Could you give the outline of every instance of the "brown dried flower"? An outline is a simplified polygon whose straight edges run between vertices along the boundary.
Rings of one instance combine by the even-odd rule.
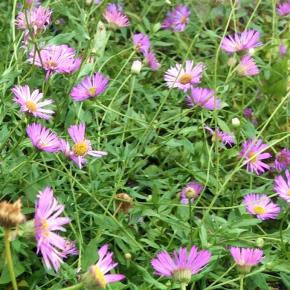
[[[20,199],[19,198],[16,202],[12,203],[5,201],[0,202],[0,225],[4,227],[5,228],[10,228],[15,227],[21,223],[25,222],[25,217],[22,213],[21,210],[22,204]]]
[[[115,197],[118,201],[117,203],[118,205],[118,209],[124,212],[128,212],[128,210],[132,207],[133,203],[133,200],[128,194],[124,193],[118,193],[120,194],[116,194]]]

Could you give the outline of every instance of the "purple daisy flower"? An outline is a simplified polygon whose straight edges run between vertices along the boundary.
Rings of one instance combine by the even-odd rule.
[[[60,74],[68,73],[72,73],[79,69],[81,63],[81,59],[76,57],[75,50],[67,45],[48,45],[40,50],[40,58],[38,53],[34,51],[30,52],[28,60],[30,63],[43,68],[46,72],[46,79],[48,79],[51,74],[56,73],[62,73]]]
[[[105,289],[108,285],[108,284],[120,281],[126,278],[125,277],[125,276],[121,274],[106,274],[109,272],[113,269],[119,264],[115,263],[112,258],[113,254],[113,253],[108,251],[108,245],[106,244],[102,246],[98,252],[99,259],[96,265],[92,265],[84,276],[84,277],[83,281],[85,286],[88,286],[93,289],[96,287],[103,289]]]
[[[60,231],[65,231],[64,225],[70,223],[70,219],[66,217],[59,217],[64,210],[64,206],[59,204],[55,198],[54,198],[52,189],[47,186],[44,190],[39,192],[38,199],[36,202],[34,224],[35,222],[35,236],[37,243],[37,253],[41,253],[44,263],[48,269],[54,268],[55,271],[58,271],[61,264],[64,258],[67,258],[68,255],[77,255],[78,252],[73,242],[67,240],[56,233]]]
[[[214,130],[207,126],[205,126],[205,129],[209,131],[211,134],[214,142],[216,140],[222,141],[221,142],[225,145],[233,146],[231,145],[235,144],[235,139],[233,135],[229,133],[223,132],[218,128],[217,128]]]
[[[260,35],[258,31],[252,30],[246,30],[239,35],[239,34],[235,33],[234,36],[226,36],[222,41],[221,48],[225,50],[226,52],[231,53],[237,52],[240,51],[248,51],[249,49],[257,47],[262,45],[263,44],[259,42]]]
[[[274,190],[278,193],[279,197],[290,203],[290,174],[288,170],[287,171],[286,169],[285,174],[286,179],[284,179],[282,175],[277,176],[275,179]]]
[[[277,9],[278,14],[281,16],[286,16],[290,14],[290,1],[289,1],[282,3],[278,4]]]
[[[144,54],[149,51],[150,47],[150,41],[148,36],[142,33],[136,33],[138,34],[134,34],[133,39],[134,48],[139,52],[140,51]]]
[[[76,101],[81,101],[98,96],[106,90],[109,80],[104,75],[100,73],[97,73],[92,76],[88,76],[84,78],[85,79],[73,88],[70,94],[73,100]]]
[[[46,106],[54,102],[50,99],[41,102],[39,101],[43,98],[43,94],[38,91],[40,90],[35,90],[31,93],[28,85],[24,85],[26,86],[15,86],[12,90],[12,91],[15,96],[13,100],[21,106],[21,110],[22,112],[26,112],[33,115],[33,116],[45,119],[50,119],[52,114],[54,114],[54,111],[47,109],[43,108]]]
[[[86,155],[90,155],[94,157],[99,158],[107,155],[107,152],[102,151],[98,151],[92,150],[91,143],[88,139],[85,138],[85,130],[86,128],[84,123],[83,123],[79,125],[72,125],[72,126],[68,128],[68,132],[75,144],[72,148],[72,153],[70,157],[79,167],[80,168],[82,168],[82,166],[86,161],[85,157]]]
[[[245,206],[249,214],[253,215],[257,218],[261,220],[274,219],[279,215],[280,211],[280,207],[271,201],[271,199],[265,194],[257,194],[251,193],[253,194],[248,194],[244,196],[243,203]]]
[[[246,55],[244,56],[243,56],[237,68],[238,73],[243,76],[251,76],[259,74],[259,70],[255,63],[254,59],[247,55]]]
[[[167,16],[163,22],[161,26],[162,28],[166,29],[170,29],[176,32],[184,31],[189,23],[190,11],[188,7],[184,5],[179,5],[175,7],[175,9],[167,13]]]
[[[277,171],[281,171],[286,169],[290,164],[290,150],[286,148],[285,148],[280,151],[280,152],[276,154],[276,157],[274,163],[274,167]]]
[[[188,284],[190,280],[192,275],[196,274],[202,270],[209,262],[211,258],[211,254],[209,251],[205,250],[198,251],[198,249],[196,246],[192,246],[188,254],[186,248],[181,248],[173,253],[173,257],[171,257],[167,251],[165,251],[158,253],[156,258],[151,261],[151,265],[156,270],[155,274],[160,276],[171,277],[176,281],[180,283]]]
[[[29,35],[29,29],[32,29],[33,33],[34,36],[40,33],[46,29],[51,22],[51,18],[52,12],[50,9],[41,6],[39,7],[35,7],[30,10],[27,10],[26,13],[22,12],[19,13],[16,19],[16,25],[18,29],[25,30]],[[27,16],[27,21],[26,18],[26,14]]]
[[[181,203],[184,204],[188,204],[189,202],[189,200],[191,200],[191,204],[197,196],[201,193],[204,187],[200,184],[197,182],[193,180],[194,181],[189,182],[181,191],[179,195],[180,195]]]
[[[160,64],[157,59],[154,53],[150,50],[144,53],[145,61],[152,70],[155,71],[159,69],[160,68]]]
[[[209,110],[221,109],[221,101],[217,98],[214,95],[214,91],[210,89],[206,88],[192,88],[191,90],[191,94],[186,97],[187,105],[190,107],[199,106]]]
[[[263,251],[259,249],[244,248],[234,247],[230,247],[230,252],[239,270],[243,273],[249,273],[252,267],[258,265],[256,264],[260,263],[263,258]]]
[[[113,28],[117,28],[126,27],[129,25],[129,21],[127,16],[124,14],[121,6],[113,3],[109,3],[111,4],[108,4],[105,11],[103,15],[106,20]]]
[[[198,63],[195,67],[193,61],[187,60],[185,63],[185,68],[184,66],[183,68],[181,64],[176,64],[175,67],[172,67],[166,71],[164,78],[169,88],[178,88],[186,92],[187,91],[193,86],[197,85],[199,83],[202,76],[203,70],[205,69],[205,65],[201,63]]]
[[[247,167],[247,171],[254,172],[258,175],[264,172],[270,168],[269,165],[265,164],[262,160],[270,158],[272,156],[271,154],[266,152],[262,153],[267,147],[267,145],[262,143],[261,139],[257,140],[248,140],[243,143],[241,152],[240,153],[240,157],[244,159],[244,165],[248,166]]]
[[[44,127],[41,124],[33,123],[29,125],[28,125],[26,129],[27,134],[30,139],[32,144],[37,148],[40,150],[42,150],[50,153],[59,151],[59,140],[57,135],[50,130]]]

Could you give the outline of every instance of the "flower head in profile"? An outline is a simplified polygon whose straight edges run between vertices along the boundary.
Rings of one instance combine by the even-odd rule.
[[[233,135],[229,133],[221,131],[219,128],[217,128],[214,130],[207,126],[205,126],[205,129],[209,131],[212,136],[213,141],[217,141],[216,140],[220,141],[225,145],[233,146],[231,145],[235,144],[235,139]]]
[[[253,194],[248,194],[244,196],[243,203],[245,206],[249,214],[253,215],[257,218],[261,220],[274,219],[279,215],[280,211],[280,207],[271,201],[271,199],[265,194],[257,194],[251,193]]]
[[[134,48],[138,51],[142,52],[143,54],[149,51],[150,47],[150,41],[148,36],[142,33],[136,33],[135,35],[134,33],[133,40]]]
[[[108,4],[105,11],[103,15],[107,22],[114,28],[119,28],[126,27],[129,25],[129,21],[127,16],[123,13],[123,10],[121,6],[114,3],[109,3],[111,4]]]
[[[43,68],[46,72],[46,79],[48,79],[51,74],[56,73],[65,74],[69,74],[75,72],[79,68],[81,63],[81,59],[76,57],[75,50],[67,45],[48,45],[40,50],[40,53],[33,50],[30,54],[28,60],[31,63],[35,65]]]
[[[259,249],[244,248],[234,247],[230,247],[230,252],[240,272],[245,274],[250,272],[251,268],[259,263],[260,263],[263,258],[263,251]]]
[[[12,203],[10,203],[6,201],[1,201],[0,204],[0,225],[4,227],[5,228],[10,228],[17,227],[17,226],[25,221],[25,216],[21,213],[22,204],[20,199],[19,198],[16,202]]]
[[[244,56],[243,56],[237,68],[238,73],[243,76],[251,76],[259,74],[259,70],[257,66],[256,65],[255,61],[250,56],[246,55]]]
[[[277,192],[280,198],[284,199],[286,202],[290,203],[290,174],[288,170],[286,170],[285,173],[285,180],[284,177],[281,175],[277,176],[275,179],[274,184],[274,188],[275,192]]]
[[[258,175],[264,172],[270,168],[267,164],[262,161],[271,157],[271,154],[267,152],[263,152],[267,147],[267,145],[262,143],[261,139],[258,140],[248,140],[243,143],[241,152],[240,153],[240,157],[244,159],[244,165],[246,165],[248,171],[253,172],[254,172]]]
[[[278,153],[276,155],[274,162],[274,167],[277,171],[281,171],[287,169],[287,168],[290,164],[290,150],[286,148],[284,148]]]
[[[171,277],[177,282],[185,284],[188,284],[191,279],[192,275],[196,274],[202,270],[209,262],[211,258],[211,254],[209,251],[205,250],[198,251],[198,249],[196,246],[192,246],[188,254],[186,248],[181,248],[177,251],[174,251],[172,258],[167,251],[160,252],[155,259],[151,260],[151,264],[154,269],[156,274],[160,276]]]
[[[43,94],[38,91],[40,90],[35,90],[31,92],[29,87],[30,86],[27,85],[23,86],[15,86],[12,90],[12,91],[14,95],[15,96],[13,100],[21,106],[21,110],[22,112],[26,112],[36,117],[42,118],[45,119],[50,119],[54,113],[54,111],[45,108],[45,107],[50,104],[54,101],[50,99],[42,101],[40,100],[43,98]]]
[[[51,22],[51,18],[52,12],[50,9],[41,6],[39,7],[35,7],[29,10],[26,10],[26,12],[20,12],[17,17],[16,20],[16,25],[18,29],[25,30],[28,34],[30,29],[32,30],[34,36],[40,33],[46,29],[50,23]]]
[[[75,144],[73,145],[70,157],[79,167],[80,168],[82,168],[83,164],[87,162],[85,156],[90,155],[97,158],[99,158],[104,156],[108,153],[103,151],[98,151],[92,150],[91,143],[88,139],[85,138],[85,130],[86,128],[84,123],[83,123],[79,125],[72,125],[72,126],[68,128],[68,132]]]
[[[148,51],[144,53],[145,60],[145,64],[146,62],[147,64],[151,69],[151,70],[155,71],[159,69],[160,68],[160,64],[157,59],[154,53],[150,50],[148,50]]]
[[[290,1],[289,1],[282,3],[278,4],[277,9],[278,14],[281,16],[286,16],[290,14]]]
[[[258,31],[252,30],[246,30],[240,34],[236,33],[232,37],[231,35],[227,36],[223,39],[221,44],[221,48],[225,50],[226,52],[231,53],[242,51],[248,51],[249,49],[257,47],[262,45],[263,44],[259,42],[260,35]]]
[[[213,90],[206,88],[192,88],[190,93],[186,98],[187,104],[190,108],[191,107],[199,106],[209,110],[221,109],[221,101],[217,98],[215,97],[214,92]]]
[[[35,229],[35,236],[37,243],[37,253],[41,253],[44,263],[48,269],[54,268],[57,272],[64,259],[69,255],[77,255],[78,253],[73,242],[67,240],[58,234],[59,231],[65,231],[64,225],[71,223],[69,218],[60,216],[64,210],[64,206],[58,203],[58,201],[54,198],[52,188],[47,187],[42,191],[40,191],[36,202],[34,223]]]
[[[192,203],[196,197],[201,193],[204,187],[200,184],[194,180],[190,182],[181,190],[180,195],[181,203],[186,204],[190,203],[189,202],[189,199]]]
[[[184,5],[177,5],[172,11],[168,12],[167,16],[163,22],[161,26],[162,28],[166,29],[170,29],[176,32],[184,31],[189,23],[190,11],[188,7]]]
[[[202,74],[205,68],[204,64],[200,63],[194,66],[194,65],[193,61],[187,60],[184,67],[180,64],[177,64],[166,71],[164,78],[169,88],[178,88],[183,91],[187,91],[192,87],[198,84],[201,80]]]
[[[88,272],[83,275],[82,280],[83,284],[89,289],[94,289],[98,288],[105,289],[108,284],[116,282],[123,280],[125,276],[121,274],[107,274],[119,264],[114,262],[113,258],[113,253],[108,250],[108,245],[106,244],[99,249],[98,253],[99,259],[96,265],[90,266]]]
[[[28,125],[26,129],[27,134],[30,139],[32,144],[37,148],[44,151],[52,153],[53,152],[59,151],[59,140],[57,135],[50,130],[44,127],[41,124],[33,123],[29,125]]]
[[[81,101],[98,96],[106,90],[109,80],[103,74],[99,73],[95,73],[93,76],[89,76],[85,77],[83,81],[82,81],[77,85],[73,88],[70,94],[73,100],[76,101]]]

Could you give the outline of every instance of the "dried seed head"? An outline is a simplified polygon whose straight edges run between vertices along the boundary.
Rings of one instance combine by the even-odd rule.
[[[116,194],[115,197],[117,199],[118,207],[121,211],[126,212],[131,208],[133,204],[133,200],[128,194],[124,193],[118,193],[120,194]]]
[[[22,205],[20,198],[16,202],[12,203],[5,201],[0,202],[0,225],[4,227],[5,228],[10,228],[15,227],[21,223],[25,222],[25,216],[21,213],[21,209]]]

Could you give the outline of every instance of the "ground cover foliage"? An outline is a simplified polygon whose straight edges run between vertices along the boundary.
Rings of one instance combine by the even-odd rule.
[[[130,22],[126,27],[111,27],[104,17],[109,1],[53,0],[43,1],[41,5],[52,10],[51,20],[42,31],[18,29],[15,19],[27,3],[8,0],[0,3],[1,42],[0,81],[1,98],[0,111],[0,166],[1,200],[13,202],[20,198],[26,221],[11,232],[11,248],[15,275],[19,289],[60,289],[79,284],[83,276],[99,259],[98,250],[107,243],[118,265],[112,272],[124,274],[126,279],[105,285],[109,289],[197,289],[290,289],[289,250],[289,200],[274,189],[278,175],[284,178],[289,164],[289,154],[280,162],[282,167],[277,166],[277,159],[282,149],[289,148],[288,73],[290,25],[288,16],[277,12],[277,0],[203,1],[140,1],[118,1]],[[52,188],[57,201],[65,206],[62,216],[71,218],[61,235],[75,243],[78,253],[67,257],[57,270],[47,267],[43,261],[41,252],[36,253],[38,241],[32,232],[38,196],[47,187]],[[184,246],[189,250],[193,245],[211,253],[210,261],[184,284],[178,278],[159,275],[150,263],[162,250],[170,253]],[[194,86],[212,89],[221,103],[219,108],[211,109],[205,107],[203,102],[189,106],[186,98],[192,91],[168,86],[164,78],[166,71],[177,64],[183,64],[188,60],[204,64],[202,76]],[[65,44],[74,49],[81,62],[76,69],[68,73],[48,73],[40,66],[32,65],[44,46]],[[226,37],[247,30],[259,31],[261,44],[248,51],[259,71],[250,76],[238,67],[243,55],[223,50],[222,40]],[[20,111],[11,89],[18,85],[28,85],[31,91],[39,89],[46,99],[54,100],[48,108],[55,112],[48,121]],[[33,123],[41,124],[71,144],[72,150],[67,156],[63,149],[52,153],[37,149],[28,138],[26,130]],[[94,150],[101,150],[108,153],[100,158],[86,155],[86,164],[73,160],[72,151],[79,157],[67,130],[75,124],[86,124],[85,135]],[[107,88],[97,96],[76,102],[70,94],[73,88],[87,76],[102,73],[108,80]],[[241,275],[230,252],[231,247],[254,248],[263,250],[263,259],[247,273]],[[244,197],[251,193],[268,195],[280,210],[271,219],[258,217],[257,208],[250,214],[244,203]],[[184,30],[165,29],[162,24],[168,12],[178,5],[186,5],[190,11],[189,21]],[[13,289],[4,251],[4,231],[1,226],[0,289]],[[148,35],[158,63],[151,65],[148,55],[133,44],[133,36],[136,32]],[[246,141],[260,139],[266,148],[258,149],[246,160],[241,153]],[[264,161],[269,168],[256,172],[247,166],[256,162],[260,155],[266,152],[272,155]],[[224,145],[222,135],[217,135],[216,128],[233,136],[233,141]],[[201,192],[191,191],[186,187],[192,180],[203,186]],[[137,62],[132,70],[132,63],[137,60],[143,62],[140,72]],[[95,289],[103,288],[97,276]],[[183,190],[185,202],[181,200]]]

